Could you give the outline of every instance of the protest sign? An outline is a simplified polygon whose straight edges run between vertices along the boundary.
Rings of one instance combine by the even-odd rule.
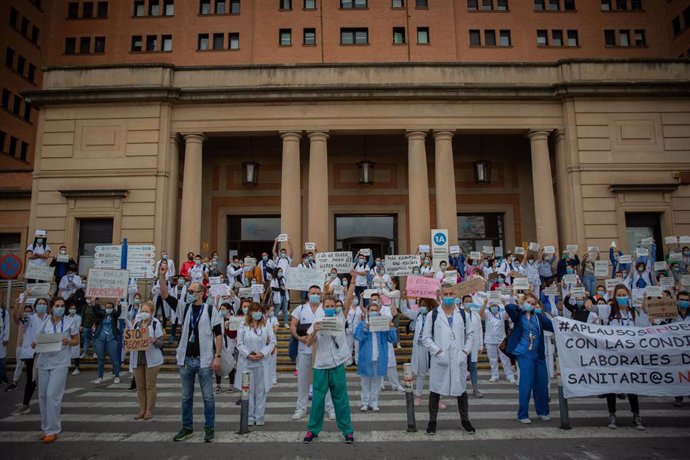
[[[457,284],[453,286],[455,295],[458,299],[465,295],[471,295],[477,292],[486,290],[486,283],[484,279],[480,277],[476,277],[466,281]]]
[[[687,396],[690,377],[688,366],[690,354],[690,343],[686,340],[689,328],[687,324],[672,324],[650,328],[642,328],[611,326],[602,326],[584,323],[562,317],[554,317],[553,323],[557,345],[559,365],[565,398],[592,396],[611,393],[627,393],[650,396]]]
[[[578,249],[578,245],[567,245],[566,247],[566,251],[569,252],[573,253],[577,253]]]
[[[63,334],[59,333],[54,333],[50,334],[44,333],[39,333],[36,337],[35,341],[36,345],[33,352],[38,353],[59,352],[62,348],[62,344]]]
[[[353,266],[353,260],[352,253],[348,251],[341,252],[320,252],[316,254],[316,263],[317,269],[329,272],[334,268],[336,269],[338,273],[349,273]]]
[[[59,262],[65,263],[69,262],[69,255],[65,254],[58,254],[56,257],[56,261]]]
[[[48,297],[50,292],[51,283],[47,282],[41,283],[27,283],[27,291],[29,291],[29,297]]]
[[[54,272],[56,267],[45,266],[28,263],[26,267],[24,278],[49,282],[53,280]]]
[[[563,276],[562,281],[566,284],[576,284],[578,280],[578,278],[576,274],[568,274]]]
[[[690,275],[682,275],[681,278],[681,284],[686,288],[690,288]]]
[[[672,252],[668,254],[669,262],[678,262],[682,260],[682,252]]]
[[[228,286],[224,284],[218,284],[210,286],[209,290],[209,294],[212,298],[225,296],[229,295],[229,290],[230,290],[229,286]]]
[[[385,265],[386,273],[392,277],[395,276],[407,276],[412,274],[414,269],[420,267],[420,259],[419,255],[385,255]]]
[[[522,247],[515,247],[514,254],[517,255],[524,255],[525,253],[525,249]]]
[[[627,255],[623,254],[625,255],[620,255],[618,260],[620,264],[631,264],[632,262],[632,255]]]
[[[378,294],[378,289],[365,289],[362,293],[363,298],[366,299],[370,299],[373,293],[374,294]]]
[[[548,296],[558,296],[558,285],[556,284],[551,284],[553,285],[548,286],[543,289],[544,294]]]
[[[323,289],[325,281],[325,276],[324,272],[320,270],[301,267],[288,267],[286,275],[286,289],[293,289],[299,291],[308,291],[310,286],[315,285],[322,289]]]
[[[460,247],[457,245],[453,245],[455,246],[450,246],[449,250],[450,254],[456,255],[460,254]]]
[[[666,262],[664,261],[658,261],[654,263],[654,271],[660,271],[667,270],[668,268],[668,266]]]
[[[116,299],[123,298],[127,298],[127,290],[129,283],[129,270],[103,269],[91,268],[88,272],[87,287],[85,296],[97,298],[112,298]]]
[[[244,260],[244,266],[252,268],[256,266],[257,261],[256,258],[249,257],[245,257]]]
[[[588,252],[593,253],[597,253],[597,255],[600,251],[598,246],[592,246],[588,247]]]
[[[470,252],[470,259],[475,260],[480,260],[482,259],[481,252],[477,251],[474,251]]]
[[[276,239],[277,242],[287,242],[288,240],[288,234],[284,233],[280,233]]]
[[[136,329],[125,329],[123,332],[123,348],[125,352],[146,350],[148,346],[149,333],[148,328],[138,328]]]
[[[494,256],[497,258],[502,258],[503,256],[503,248],[499,246],[494,248]]]
[[[385,316],[380,316],[376,317],[369,317],[369,328],[371,332],[388,332],[390,329],[390,319]]]
[[[244,317],[242,316],[232,316],[228,318],[227,326],[228,330],[233,331],[238,331],[244,321]]]
[[[555,254],[556,250],[555,246],[544,246],[544,251],[543,249],[544,254],[549,255]]]
[[[690,236],[680,236],[678,240],[678,243],[683,244],[690,244]]]
[[[440,284],[440,280],[433,278],[413,275],[415,276],[408,276],[407,280],[406,289],[408,297],[413,298],[421,298],[436,299]]]
[[[540,247],[539,243],[534,242],[530,242],[528,248],[530,251],[537,252],[539,251]]]
[[[510,286],[500,286],[498,289],[502,296],[508,296],[512,295],[512,290]]]
[[[319,320],[320,326],[319,332],[323,333],[325,335],[333,336],[337,336],[344,333],[344,322],[342,318],[336,317],[324,317]]]
[[[248,288],[240,288],[238,294],[240,298],[249,298],[253,297],[252,288],[250,287]]]
[[[308,251],[314,251],[316,248],[316,244],[313,242],[305,242],[304,247],[305,250]]]
[[[673,245],[678,243],[678,237],[676,236],[666,236],[664,240],[666,245]]]
[[[570,295],[575,296],[585,296],[586,294],[585,288],[583,287],[573,287],[570,291]]]
[[[428,245],[419,245],[418,250],[419,253],[429,253],[430,251],[430,246]]]
[[[648,257],[649,255],[649,249],[647,248],[637,248],[636,251],[636,256],[639,257]]]
[[[608,261],[602,260],[598,260],[594,262],[595,268],[595,276],[598,278],[605,278],[610,275]]]
[[[651,237],[647,237],[649,238],[642,238],[640,242],[641,245],[647,246],[651,246],[653,243],[653,238]]]
[[[458,278],[458,274],[457,270],[447,270],[444,274],[443,280],[442,281],[443,283],[456,284]]]
[[[669,276],[670,277],[664,277],[660,278],[659,282],[659,286],[663,289],[669,289],[674,287],[675,285],[675,281],[673,277]]]
[[[251,291],[252,295],[259,295],[263,294],[264,290],[264,286],[261,284],[251,285]]]
[[[618,284],[622,284],[623,280],[619,278],[615,278],[613,279],[609,279],[605,280],[605,286],[607,291],[612,291]]]
[[[493,246],[483,246],[482,251],[483,254],[492,255],[494,251],[494,250]]]
[[[358,251],[359,255],[360,254],[367,257],[371,255],[371,249],[369,248],[363,248]]]
[[[488,302],[491,306],[491,304],[496,304],[500,305],[501,303],[501,295],[500,291],[490,291],[488,295]]]
[[[528,290],[530,289],[529,282],[528,278],[515,278],[513,281],[513,285],[512,285],[514,290]]]
[[[662,288],[659,286],[647,286],[645,290],[645,296],[648,297],[661,297],[662,295]]]
[[[215,276],[213,277],[209,277],[208,280],[210,286],[221,284],[221,277],[219,276]]]
[[[677,302],[673,299],[661,298],[663,299],[647,299],[646,302],[647,313],[650,321],[661,320],[661,321],[672,320],[678,315]]]

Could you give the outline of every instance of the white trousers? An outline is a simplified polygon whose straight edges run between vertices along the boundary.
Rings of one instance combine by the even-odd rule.
[[[398,375],[397,368],[396,366],[392,366],[387,368],[387,378],[390,384],[392,389],[395,390],[401,386]],[[382,387],[383,385],[383,381],[381,385]]]
[[[13,382],[18,382],[20,377],[21,377],[25,364],[24,363],[21,359],[17,359],[13,376]],[[16,352],[15,356],[18,357],[20,354],[21,348],[16,348]]]
[[[272,379],[277,382],[277,376],[278,378],[277,371],[277,360],[278,354],[276,353],[269,356],[268,360],[269,358],[272,362]]]
[[[486,343],[487,355],[488,355],[491,371],[491,378],[495,379],[499,379],[499,363],[498,365],[499,357],[503,368],[505,376],[507,380],[513,379],[513,374],[509,357],[507,356],[499,350],[499,344],[494,344]]]
[[[250,421],[263,419],[265,411],[267,395],[265,388],[264,378],[269,376],[264,376],[264,370],[263,365],[255,367],[245,367],[245,370],[249,372],[250,383],[249,396],[249,404],[248,417]]]
[[[350,352],[350,356],[352,356],[353,347],[355,343],[354,336],[349,334],[346,334],[346,341]],[[351,365],[353,361],[352,359],[346,364]],[[355,357],[356,359],[356,354]]]
[[[383,377],[380,376],[368,377],[361,376],[361,406],[378,407],[379,403],[379,398]],[[373,369],[376,369],[377,362],[372,363]]]
[[[428,373],[429,367],[429,354],[426,348],[420,345],[415,349],[417,356],[417,370],[415,390],[415,395],[420,398],[423,392],[425,383],[425,379]]]
[[[66,379],[69,367],[65,366],[54,369],[38,369],[38,381],[39,405],[41,416],[41,428],[45,435],[54,435],[61,433],[61,423],[60,419],[61,405],[62,400],[65,389]]]
[[[553,336],[548,335],[544,335],[545,343],[545,354],[547,370],[549,378],[554,378],[555,374],[555,362],[554,349]]]
[[[309,354],[298,353],[296,362],[298,373],[297,383],[298,389],[298,394],[296,406],[296,410],[300,410],[306,413],[307,412],[310,384],[310,376],[312,371],[311,362],[311,355]],[[334,409],[332,398],[329,390],[326,396],[326,400],[325,405],[328,412]]]

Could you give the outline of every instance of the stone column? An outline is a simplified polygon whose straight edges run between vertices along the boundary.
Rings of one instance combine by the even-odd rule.
[[[550,163],[548,143],[549,131],[543,130],[531,130],[528,134],[531,144],[532,172],[537,240],[542,246],[549,245],[554,245],[558,248],[558,230],[551,168]]]
[[[302,239],[301,223],[302,219],[301,206],[301,179],[300,156],[300,144],[301,134],[297,132],[282,132],[281,137],[283,142],[282,153],[281,196],[281,231],[288,234],[288,237],[295,252],[295,256],[299,261],[301,255]]]
[[[201,133],[184,134],[185,144],[185,156],[183,174],[183,186],[180,221],[180,246],[179,257],[184,258],[188,252],[200,253],[201,239],[202,193],[202,146],[206,136]]]
[[[317,251],[329,251],[330,245],[328,239],[329,231],[328,206],[328,170],[327,141],[330,135],[326,132],[310,132],[308,135],[310,142],[308,188],[308,226],[307,237],[308,241],[316,243]]]
[[[574,234],[574,211],[571,205],[572,195],[568,185],[567,144],[566,133],[560,130],[555,132],[555,159],[556,173],[557,199],[558,203],[557,214],[562,248],[569,244],[576,244],[576,238]]]
[[[180,221],[178,218],[178,203],[179,197],[178,193],[179,181],[179,140],[176,133],[172,133],[170,137],[170,171],[169,184],[170,184],[168,196],[169,202],[169,216],[168,221],[164,224],[169,227],[167,233],[167,247],[161,249],[166,249],[170,257],[176,261],[180,260],[181,254],[177,254],[176,245],[178,234],[178,224]]]
[[[420,244],[430,244],[430,208],[426,152],[425,147],[426,131],[408,131],[406,135],[408,140],[408,200],[409,236],[410,246],[407,252],[415,253]]]
[[[436,228],[448,230],[448,235],[449,245],[456,245],[458,241],[457,232],[457,212],[454,163],[452,141],[454,133],[450,131],[435,131],[433,135],[435,142],[435,182],[436,204]]]

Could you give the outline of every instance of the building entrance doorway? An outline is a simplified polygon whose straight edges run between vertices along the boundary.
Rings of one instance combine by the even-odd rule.
[[[388,254],[397,254],[397,215],[335,215],[335,248],[339,251],[351,251],[356,254],[361,249],[367,248],[372,250],[373,257],[383,257]]]

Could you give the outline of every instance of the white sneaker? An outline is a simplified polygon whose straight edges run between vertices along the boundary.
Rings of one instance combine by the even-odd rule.
[[[329,418],[330,420],[334,420],[336,419],[336,415],[335,410],[330,410],[328,413]]]
[[[98,385],[102,383],[103,381],[103,379],[99,377],[99,378],[96,379],[92,382],[96,385]]]
[[[120,383],[120,379],[119,377],[115,377],[113,381],[114,384],[118,384]]]
[[[277,378],[273,378],[272,381],[273,385],[276,385],[277,383]]]
[[[360,409],[362,413],[363,412],[367,412],[368,408],[368,406],[366,405],[362,405]]]
[[[85,358],[86,354],[84,351],[83,353],[81,353],[79,357],[81,358],[79,359],[84,358]]]
[[[549,421],[551,420],[551,416],[549,415],[542,415],[540,416],[541,420],[545,421]]]
[[[97,359],[98,357],[96,353],[93,353],[92,358]]]
[[[72,373],[73,376],[78,375],[80,374],[80,370],[77,368],[75,368]]]
[[[372,406],[372,411],[375,412],[379,412],[380,410],[381,409],[377,406]]]
[[[523,424],[530,424],[532,423],[530,419],[528,418],[524,418],[526,419],[518,419],[519,422]]]
[[[489,382],[493,383],[498,381],[498,378],[496,377],[491,377],[489,380]]]
[[[294,420],[298,420],[302,419],[305,415],[305,413],[303,410],[297,409],[292,416],[293,421]]]
[[[512,384],[516,384],[517,383],[514,377],[512,377],[508,379],[508,382]]]

